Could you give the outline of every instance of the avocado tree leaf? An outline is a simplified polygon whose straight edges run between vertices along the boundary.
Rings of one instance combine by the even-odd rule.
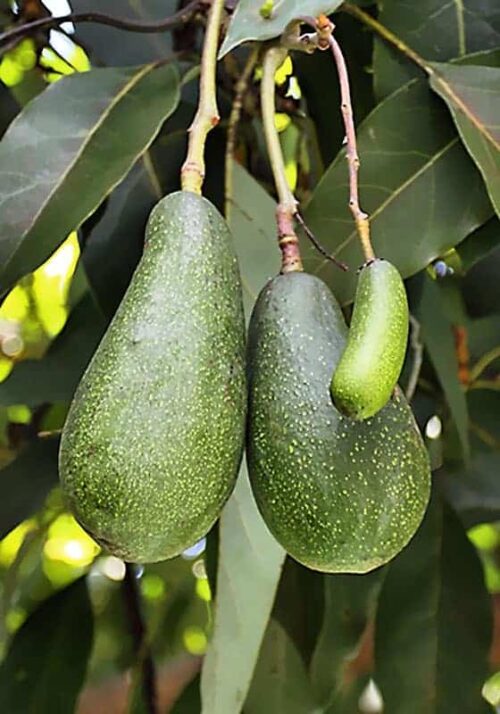
[[[129,32],[95,23],[78,23],[75,27],[75,42],[81,41],[96,65],[125,66],[144,64],[167,57],[172,51],[172,34],[168,32],[150,33],[146,34]],[[165,19],[179,8],[176,0],[132,0],[99,0],[99,12],[122,19],[146,22],[152,22]],[[95,11],[96,7],[94,0],[78,0],[76,11],[80,13]]]
[[[437,310],[435,305],[443,305],[442,292],[438,284],[426,275],[419,310],[419,319],[421,324],[422,338],[441,385],[452,416],[460,438],[464,457],[468,459],[470,452],[468,433],[469,423],[467,404],[465,393],[459,380],[459,367],[457,357],[452,325],[443,308]]]
[[[406,85],[379,104],[359,127],[358,149],[361,160],[359,188],[363,208],[370,214],[373,241],[376,254],[393,262],[405,278],[419,271],[431,261],[462,241],[469,233],[488,219],[493,211],[479,173],[468,156],[445,113],[423,81],[415,81]],[[305,243],[303,253],[306,267],[330,283],[340,301],[344,304],[353,298],[357,277],[355,268],[364,263],[352,217],[348,208],[348,180],[343,149],[321,178],[305,211],[305,218],[313,232],[326,249],[346,262],[353,269],[348,273],[342,273]]]
[[[232,18],[224,41],[218,56],[222,57],[236,47],[245,42],[253,40],[261,42],[281,35],[288,25],[302,16],[306,15],[314,17],[322,13],[328,14],[333,11],[341,4],[341,0],[310,0],[306,4],[301,0],[240,0]],[[270,14],[268,18],[266,15],[266,8]]]
[[[358,652],[367,624],[374,614],[380,590],[385,574],[385,568],[380,568],[365,575],[324,575],[324,591],[325,597],[323,622],[311,663],[310,668],[311,681],[318,700],[324,709],[335,711],[350,694],[349,683],[345,677],[347,668]]]
[[[273,714],[313,714],[321,711],[315,701],[310,682],[303,662],[291,639],[281,625],[271,619],[267,628],[260,652],[259,657],[245,705],[245,714],[262,714],[262,712],[273,712]]]
[[[457,127],[463,142],[479,169],[485,181],[492,203],[500,217],[500,121],[500,68],[472,66],[457,66],[452,64],[432,63],[434,72],[430,78],[430,85],[446,102]],[[499,24],[499,42],[500,40],[500,22]]]
[[[463,284],[463,289],[464,299],[469,313],[474,317],[478,318],[487,316],[493,314],[497,314],[500,310],[500,282],[498,279],[498,273],[500,266],[500,246],[499,244],[483,258],[471,267],[465,277]]]
[[[257,509],[249,483],[247,469],[244,463],[234,492],[224,510],[220,519],[218,567],[213,636],[204,661],[201,680],[202,714],[237,714],[243,706],[252,676],[271,611],[285,556],[285,552],[268,531]]]
[[[375,680],[381,689],[386,711],[401,714],[445,714],[456,711],[480,714],[490,711],[481,697],[481,689],[488,672],[487,658],[490,644],[492,620],[490,599],[484,584],[482,565],[457,516],[443,503],[435,492],[422,526],[408,546],[390,565],[380,595],[376,623],[376,663]]]
[[[39,360],[27,360],[18,363],[6,380],[0,383],[0,405],[5,406],[24,404],[32,407],[45,403],[63,402],[70,401],[83,373],[103,334],[106,326],[105,320],[97,308],[91,295],[87,294],[74,309],[62,331],[56,338],[43,358]]]
[[[233,189],[230,199],[230,213],[229,222],[240,266],[243,288],[243,295],[246,317],[249,318],[257,296],[268,280],[278,273],[280,268],[280,255],[277,241],[275,211],[276,203],[252,176],[238,163],[234,162]]]
[[[469,271],[473,266],[493,251],[500,246],[500,220],[495,216],[488,221],[476,230],[461,243],[457,250],[461,260],[462,267],[465,272]]]
[[[141,160],[133,168],[127,176],[109,197],[105,210],[101,218],[91,226],[83,228],[85,236],[82,257],[84,267],[91,290],[100,308],[107,318],[111,318],[116,310],[126,290],[143,250],[145,230],[149,214],[155,203],[162,196],[157,194],[145,168],[144,164]]]
[[[78,695],[84,680],[93,640],[93,617],[86,582],[83,578],[51,597],[30,615],[15,635],[0,669],[0,710],[12,714],[24,714],[31,711],[40,714],[67,714],[74,711]]]
[[[178,70],[172,65],[151,65],[129,68],[105,68],[70,75],[50,86],[18,115],[0,142],[0,290],[3,294],[21,276],[31,271],[47,258],[66,236],[83,222],[128,172],[136,160],[152,142],[165,118],[174,111],[179,99]]]
[[[445,496],[459,514],[462,521],[469,527],[482,523],[500,521],[500,486],[498,476],[500,469],[500,453],[495,450],[479,450],[473,453],[470,463],[466,466],[460,463],[446,464],[439,473]]]
[[[442,62],[480,51],[496,48],[500,45],[500,21],[498,15],[498,5],[496,0],[482,0],[479,9],[476,0],[420,0],[416,3],[406,0],[385,0],[379,3],[378,20],[426,60]],[[383,41],[376,39],[373,64],[376,94],[381,100],[413,78],[419,76],[419,70],[414,63]]]
[[[35,440],[22,449],[16,458],[0,471],[0,480],[2,495],[0,502],[0,540],[20,523],[33,515],[43,504],[48,494],[58,483],[58,460],[59,438],[48,437]]]

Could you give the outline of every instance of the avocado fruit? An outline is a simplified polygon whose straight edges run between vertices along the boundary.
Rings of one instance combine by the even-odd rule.
[[[375,415],[388,402],[400,376],[405,356],[409,326],[409,313],[406,293],[403,281],[397,268],[385,259],[374,259],[363,266],[359,275],[348,339],[345,349],[333,375],[331,388],[332,396],[337,407],[342,413],[357,419],[366,419]]]
[[[240,276],[229,230],[222,216],[209,201],[193,193],[180,191],[163,198],[155,207],[147,225],[144,253],[124,297],[78,387],[64,426],[60,451],[60,478],[65,498],[78,522],[108,551],[127,561],[141,563],[172,558],[198,541],[211,528],[234,487],[243,451],[246,413],[245,332]]]
[[[249,401],[247,448],[249,472],[256,501],[269,530],[293,558],[309,568],[325,572],[365,573],[389,561],[409,542],[423,518],[430,492],[430,469],[428,455],[411,410],[399,389],[384,408],[373,418],[361,422],[342,415],[333,404],[329,390],[331,375],[344,350],[348,332],[341,310],[327,286],[318,277],[296,272],[274,277],[262,291],[253,310],[248,337]]]

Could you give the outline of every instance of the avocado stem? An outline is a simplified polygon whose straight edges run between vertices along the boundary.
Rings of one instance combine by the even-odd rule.
[[[275,76],[276,72],[286,59],[288,52],[285,48],[275,46],[270,48],[265,54],[263,62],[263,73],[261,85],[261,103],[264,131],[268,153],[279,201],[276,213],[279,245],[282,255],[281,273],[295,272],[303,270],[298,238],[294,226],[294,217],[297,211],[298,204],[288,184],[284,160],[278,133],[275,124]]]
[[[206,141],[208,134],[219,122],[220,118],[217,105],[216,90],[216,71],[218,40],[224,5],[224,0],[213,0],[209,13],[203,47],[201,66],[199,103],[195,117],[189,129],[188,150],[186,159],[181,170],[181,186],[183,190],[201,194],[205,175],[205,167],[204,154]]]
[[[349,207],[353,216],[363,252],[366,262],[375,259],[375,254],[371,243],[369,217],[361,208],[359,202],[358,175],[360,164],[358,153],[348,71],[343,53],[340,46],[331,33],[328,41],[336,64],[340,87],[341,97],[341,108],[346,134],[346,153],[349,171],[349,185],[350,189],[349,202]],[[334,27],[332,22],[332,32]]]

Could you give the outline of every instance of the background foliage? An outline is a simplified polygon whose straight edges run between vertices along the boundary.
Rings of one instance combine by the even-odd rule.
[[[156,670],[161,711],[213,714],[281,714],[386,712],[390,714],[482,714],[500,703],[500,640],[497,632],[500,621],[500,301],[500,17],[497,0],[445,1],[271,2],[272,19],[266,20],[256,2],[239,1],[221,48],[218,84],[222,122],[208,141],[206,195],[224,209],[224,152],[229,113],[248,50],[241,42],[270,40],[299,15],[331,12],[350,70],[361,160],[360,188],[363,206],[371,215],[376,252],[394,262],[407,280],[413,328],[401,385],[419,376],[412,403],[435,467],[432,505],[419,532],[403,553],[381,570],[365,576],[324,576],[290,561],[265,529],[253,501],[244,466],[234,494],[209,538],[177,560],[127,571],[122,562],[102,552],[66,512],[56,485],[58,438],[72,394],[123,294],[141,254],[145,222],[154,202],[176,188],[197,97],[196,86],[204,13],[173,33],[137,34],[95,24],[65,24],[62,31],[42,31],[2,47],[0,85],[0,283],[3,299],[0,309],[0,711],[7,713],[145,712],[142,657],[130,610],[130,587],[137,586]],[[305,218],[322,244],[355,268],[347,275],[336,270],[304,239],[301,247],[309,270],[325,279],[348,311],[361,258],[347,204],[347,176],[335,69],[328,53],[296,54],[277,75],[278,125],[290,183],[304,207]],[[274,222],[275,203],[259,113],[258,68],[246,91],[228,195],[228,216],[240,260],[247,316],[261,287],[279,268]],[[73,11],[97,10],[124,18],[158,21],[178,9],[174,0],[74,0]],[[68,9],[65,3],[1,1],[2,28]]]

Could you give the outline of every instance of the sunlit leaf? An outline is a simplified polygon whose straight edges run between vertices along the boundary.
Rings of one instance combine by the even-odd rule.
[[[137,158],[153,140],[165,118],[175,109],[178,101],[178,75],[174,66],[153,64],[129,69],[100,69],[68,76],[50,87],[26,107],[10,126],[0,144],[0,239],[1,289],[4,293],[19,277],[37,267],[71,231],[75,230],[127,173]]]
[[[334,10],[341,4],[341,0],[310,0],[306,6],[299,0],[240,0],[230,23],[226,37],[220,51],[219,56],[223,56],[239,45],[250,40],[264,41],[280,35],[290,23],[305,15],[314,17],[322,13],[328,14]]]

